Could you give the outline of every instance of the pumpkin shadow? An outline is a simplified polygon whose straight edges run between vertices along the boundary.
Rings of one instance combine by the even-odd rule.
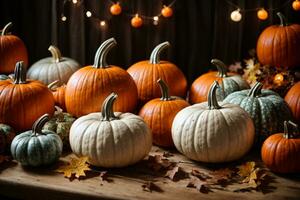
[[[44,166],[33,167],[31,166],[21,166],[24,171],[29,174],[39,175],[43,176],[42,175],[48,176],[49,175],[54,175],[58,173],[54,171],[58,168],[58,167],[66,163],[60,160],[50,165]]]
[[[9,160],[11,161],[8,161],[1,163],[0,168],[0,173],[1,175],[2,171],[6,170],[6,169],[14,167],[18,165],[19,164],[15,161],[13,160]]]

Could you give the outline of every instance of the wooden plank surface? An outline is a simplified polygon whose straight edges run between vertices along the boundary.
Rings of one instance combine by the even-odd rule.
[[[188,179],[181,180],[176,183],[162,176],[158,176],[148,171],[140,164],[121,169],[96,169],[99,170],[107,170],[111,182],[104,181],[102,185],[98,174],[89,173],[89,178],[82,180],[76,180],[70,181],[52,170],[56,167],[40,169],[30,169],[22,168],[19,164],[12,164],[2,166],[0,170],[0,194],[4,196],[21,199],[41,199],[45,200],[50,199],[121,199],[172,199],[176,200],[191,199],[267,199],[300,199],[300,174],[295,174],[287,176],[270,175],[275,179],[269,186],[267,193],[265,193],[255,191],[239,193],[226,191],[216,190],[208,194],[201,193],[194,188],[187,188]],[[211,171],[217,165],[209,165],[201,163],[195,163],[187,159],[183,156],[173,151],[171,152],[175,155],[168,159],[175,162],[181,161],[179,166],[188,171],[194,168],[207,172]],[[143,191],[142,184],[147,181],[153,181],[160,187],[161,191],[155,191],[149,192]],[[240,162],[253,160],[261,164],[260,160],[252,155],[248,155]],[[155,147],[152,148],[151,155],[162,154],[165,150]],[[220,167],[225,167],[236,163],[224,164]],[[71,155],[66,155],[62,160],[68,159]]]

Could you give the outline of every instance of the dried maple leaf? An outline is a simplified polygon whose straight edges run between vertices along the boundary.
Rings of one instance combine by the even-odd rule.
[[[161,157],[163,156],[159,155],[153,155],[155,156],[150,155],[148,158],[148,167],[149,167],[154,171],[158,171],[162,169],[166,169],[170,167],[172,165],[174,165],[174,162],[171,162],[167,159]]]
[[[144,191],[150,192],[154,191],[159,192],[163,192],[163,190],[157,185],[153,182],[151,181],[147,181],[146,183],[142,184],[142,187]]]
[[[180,167],[176,165],[171,165],[173,166],[170,166],[167,172],[166,171],[165,177],[167,177],[173,181],[178,181],[182,179],[184,179],[188,177],[187,173]]]
[[[65,177],[71,179],[74,174],[76,178],[78,178],[82,176],[84,177],[86,176],[85,171],[91,171],[90,167],[89,169],[89,164],[87,163],[88,157],[82,157],[78,158],[71,158],[70,162],[68,164],[60,166],[59,168],[55,170],[56,172],[63,173]]]
[[[251,175],[249,174],[253,173],[251,172],[255,170],[256,163],[252,161],[248,162],[247,162],[238,167],[239,170],[238,173],[241,177],[247,177]]]
[[[204,173],[199,171],[200,170],[195,169],[192,169],[191,174],[192,175],[197,177],[201,180],[205,181],[206,179],[210,179],[212,178],[208,175]]]
[[[210,193],[208,192],[212,192],[212,191],[210,187],[210,185],[205,182],[194,176],[193,176],[187,185],[187,187],[190,187],[195,188],[200,192],[206,194]]]

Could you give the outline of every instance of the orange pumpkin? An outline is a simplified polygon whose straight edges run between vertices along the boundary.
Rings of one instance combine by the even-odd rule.
[[[106,57],[109,50],[117,44],[115,39],[111,38],[102,43],[96,52],[94,65],[87,66],[80,69],[71,76],[67,84],[65,95],[65,102],[67,111],[73,115],[79,117],[94,112],[98,112],[101,110],[100,106],[108,95],[114,92],[118,94],[119,98],[117,99],[113,109],[120,112],[132,112],[135,110],[137,103],[137,88],[132,78],[126,71],[119,67],[107,64]]]
[[[26,80],[26,70],[23,62],[17,62],[14,74],[14,80],[10,79],[0,81],[0,123],[7,124],[11,126],[17,131],[22,131],[30,129],[35,121],[43,114],[48,113],[51,115],[54,113],[54,99],[52,94],[50,90],[43,84],[39,81],[31,80]]]
[[[150,101],[143,106],[139,113],[139,114],[144,120],[152,130],[153,138],[153,142],[158,145],[166,147],[170,147],[174,145],[172,138],[171,130],[173,121],[177,113],[181,110],[189,105],[189,103],[182,99],[177,97],[169,96],[169,90],[167,86],[163,80],[159,79],[158,81],[162,94],[161,98],[157,98]]]
[[[278,67],[282,67],[289,68],[293,67],[300,66],[299,51],[300,53],[300,25],[296,24],[288,24],[283,14],[277,13],[281,21],[280,25],[274,25],[267,28],[261,33],[258,39],[257,44],[257,54],[259,62],[264,65],[268,65]]]
[[[166,17],[167,18],[172,16],[173,15],[173,11],[172,8],[171,8],[168,6],[166,6],[164,5],[162,10],[161,11],[162,16]]]
[[[119,2],[115,3],[110,7],[110,13],[113,15],[117,15],[121,14],[122,10],[122,7],[121,7]]]
[[[295,119],[300,126],[300,82],[298,82],[293,86],[292,86],[284,98],[291,110]]]
[[[24,61],[25,66],[27,66],[28,60],[27,50],[24,43],[23,42],[20,38],[14,35],[8,33],[9,28],[12,26],[12,23],[10,22],[3,28],[0,37],[0,73],[3,73],[8,74],[13,72],[16,64],[19,61]]]
[[[200,76],[192,83],[189,94],[189,102],[193,104],[195,103],[199,103],[206,102],[207,100],[209,91],[212,84],[216,81],[222,86],[222,89],[218,89],[217,92],[217,100],[222,101],[225,97],[231,93],[244,89],[248,89],[249,87],[248,83],[240,76],[236,74],[232,73],[227,73],[226,65],[221,61],[217,59],[213,59],[212,58],[211,63],[217,67],[217,71],[212,71],[204,74]]]
[[[266,139],[262,146],[261,155],[263,161],[268,168],[275,172],[282,173],[300,173],[300,140],[298,126],[294,123],[290,121],[284,121],[284,133],[280,133],[272,135]],[[292,126],[294,129],[293,135],[290,130],[288,126]]]
[[[166,61],[160,61],[160,52],[165,48],[170,46],[169,42],[164,42],[155,47],[150,56],[150,60],[141,61],[131,66],[127,71],[133,78],[137,86],[139,102],[143,104],[152,99],[160,97],[161,93],[159,87],[153,80],[157,80],[160,78],[164,80],[166,84],[172,86],[170,89],[170,95],[176,96],[185,97],[186,93],[187,85],[187,81],[184,75],[178,67],[174,64],[170,62]]]
[[[65,95],[66,85],[64,84],[60,86],[58,86],[59,82],[58,80],[56,81],[55,81],[49,84],[48,87],[52,92],[55,102],[55,104],[61,108],[61,109],[66,110],[65,101]]]

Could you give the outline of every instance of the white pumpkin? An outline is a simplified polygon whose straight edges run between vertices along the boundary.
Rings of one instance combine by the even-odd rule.
[[[69,139],[71,148],[74,153],[79,156],[88,156],[88,162],[95,166],[104,167],[124,167],[135,163],[143,159],[150,152],[152,145],[152,136],[151,131],[141,117],[130,113],[112,112],[113,103],[118,96],[114,93],[113,93],[107,97],[103,103],[101,113],[92,113],[77,119],[73,124],[70,130],[70,134]]]
[[[220,102],[218,103],[216,96],[216,91],[219,86],[216,80],[211,87],[208,96],[208,102],[193,105],[185,108],[178,113],[175,118],[172,125],[172,137],[177,150],[187,157],[193,160],[212,163],[226,162],[235,160],[240,158],[248,152],[252,146],[255,134],[253,122],[249,114],[237,105]]]
[[[61,54],[60,50],[56,47],[52,45],[47,49],[51,52],[52,56],[53,57],[48,57],[40,60],[33,64],[29,69],[27,73],[27,77],[30,79],[39,80],[45,84],[47,85],[57,80],[62,83],[66,84],[72,74],[80,68],[80,64],[74,60],[70,58],[64,57],[61,56]]]

